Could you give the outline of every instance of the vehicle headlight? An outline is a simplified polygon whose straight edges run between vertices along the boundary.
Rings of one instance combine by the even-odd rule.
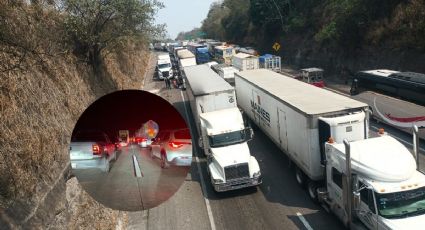
[[[257,171],[259,172],[255,172],[253,175],[254,178],[257,178],[261,176],[261,171]]]
[[[213,179],[214,184],[221,183],[223,183],[223,180],[221,179]]]

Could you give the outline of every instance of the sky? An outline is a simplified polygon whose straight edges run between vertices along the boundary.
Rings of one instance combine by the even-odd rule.
[[[200,27],[202,22],[206,17],[210,7],[211,3],[217,0],[161,0],[164,4],[166,8],[159,10],[156,21],[159,24],[167,23],[167,30],[170,38],[175,39],[178,33],[184,31],[189,31],[196,27]]]
[[[88,107],[80,117],[74,129],[74,133],[86,130],[96,130],[106,133],[112,139],[118,136],[118,129],[129,130],[131,136],[137,129],[141,128],[143,124],[149,120],[152,120],[158,123],[159,129],[167,130],[171,129],[188,128],[180,113],[168,102],[159,96],[140,90],[123,90],[109,94],[100,98]]]

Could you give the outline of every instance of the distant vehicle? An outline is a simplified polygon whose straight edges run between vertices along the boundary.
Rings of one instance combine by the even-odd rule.
[[[190,166],[192,161],[192,144],[191,137],[189,129],[179,129],[177,130],[168,130],[160,131],[157,136],[150,145],[150,153],[152,158],[159,158],[161,163],[161,167],[164,168],[168,167],[169,165],[182,166]]]
[[[127,146],[127,145],[130,141],[129,130],[119,130],[118,134],[119,136],[119,140],[121,144],[121,146]]]
[[[196,43],[190,43],[187,45],[187,49],[193,53],[195,55],[197,64],[202,64],[206,63],[210,61],[210,55],[208,50],[207,45],[203,45]]]
[[[206,167],[210,177],[210,181],[215,191],[220,192],[239,189],[247,187],[256,186],[262,183],[261,171],[257,159],[251,155],[247,142],[253,138],[253,132],[252,128],[246,126],[241,113],[236,105],[236,100],[235,89],[206,65],[198,65],[189,67],[184,70],[187,82],[187,93],[195,123],[200,137],[198,141],[199,146],[207,157]]]
[[[425,221],[425,175],[418,170],[415,159],[407,148],[393,137],[387,136],[382,129],[379,137],[369,138],[369,105],[336,93],[311,86],[269,70],[260,69],[235,73],[237,101],[240,107],[245,113],[293,163],[295,170],[295,180],[299,185],[307,188],[307,193],[313,201],[318,202],[327,210],[335,214],[349,229],[362,229],[351,227],[359,224],[368,229],[423,229]]]
[[[101,132],[95,131],[83,131],[75,134],[72,138],[70,146],[70,155],[71,165],[72,169],[83,169],[96,168],[100,169],[104,172],[109,172],[110,168],[110,161],[116,160],[116,148],[114,143],[112,143],[106,134]]]
[[[307,68],[305,69],[301,69],[301,75],[297,77],[297,79],[307,83],[318,87],[321,88],[325,87],[325,86],[323,78],[323,69],[319,68]]]
[[[151,139],[143,137],[136,137],[135,140],[136,138],[136,142],[140,147],[144,148],[149,147],[149,144],[150,146],[152,142]]]
[[[380,69],[375,70],[361,71],[355,74],[353,78],[350,92],[353,96],[367,90],[373,90],[381,92],[385,94],[401,97],[404,99],[417,103],[421,105],[425,105],[425,74],[409,72],[401,72],[392,70]]]
[[[238,53],[232,57],[231,63],[234,67],[240,71],[251,70],[260,68],[259,67],[259,58],[250,54],[242,53]]]
[[[259,60],[260,68],[268,69],[277,72],[281,72],[281,57],[279,56],[274,55],[270,54],[265,54],[261,56],[260,55]]]
[[[173,72],[171,60],[169,55],[167,54],[163,55],[159,55],[158,58],[156,69],[156,73],[157,79],[162,80],[171,76],[173,76]]]
[[[232,58],[236,53],[234,48],[230,46],[215,46],[214,51],[214,57],[217,62],[221,63],[230,64],[228,65],[232,64]]]
[[[216,73],[230,84],[234,86],[234,73],[239,72],[239,70],[232,66],[225,64],[218,64],[216,65],[211,66],[211,67]]]

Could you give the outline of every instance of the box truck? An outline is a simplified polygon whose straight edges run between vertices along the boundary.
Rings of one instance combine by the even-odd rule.
[[[227,83],[224,79],[220,77],[206,65],[198,65],[185,68],[184,71],[186,79],[187,94],[189,99],[191,109],[199,136],[198,144],[205,154],[207,158],[207,170],[210,176],[211,182],[215,190],[219,192],[238,189],[258,185],[262,183],[259,165],[255,157],[251,155],[247,143],[253,136],[252,128],[246,127],[240,111],[237,107],[234,88]]]
[[[236,68],[241,71],[256,69],[260,68],[259,67],[259,61],[258,57],[249,54],[243,53],[239,53],[235,55],[234,55],[232,59],[232,65]]]
[[[384,135],[368,139],[368,105],[349,98],[265,69],[237,72],[235,78],[237,103],[244,112],[288,157],[295,165],[295,180],[302,186],[306,185],[308,195],[314,200],[321,203],[326,209],[332,211],[347,226],[361,225],[370,229],[422,229],[425,222],[425,176],[417,170],[414,158],[408,150],[394,138]]]

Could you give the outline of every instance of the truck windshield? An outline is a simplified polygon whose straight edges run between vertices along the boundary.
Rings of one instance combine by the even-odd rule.
[[[210,147],[220,147],[244,142],[246,138],[246,131],[244,130],[239,130],[241,131],[236,131],[232,132],[209,136],[209,139]]]
[[[380,215],[385,218],[391,219],[398,218],[403,218],[411,216],[425,214],[425,187],[414,189],[414,190],[392,193],[387,194],[383,194],[375,193],[378,210]]]
[[[164,64],[160,64],[159,63],[158,68],[162,69],[163,68],[168,68],[172,66],[168,63]]]

